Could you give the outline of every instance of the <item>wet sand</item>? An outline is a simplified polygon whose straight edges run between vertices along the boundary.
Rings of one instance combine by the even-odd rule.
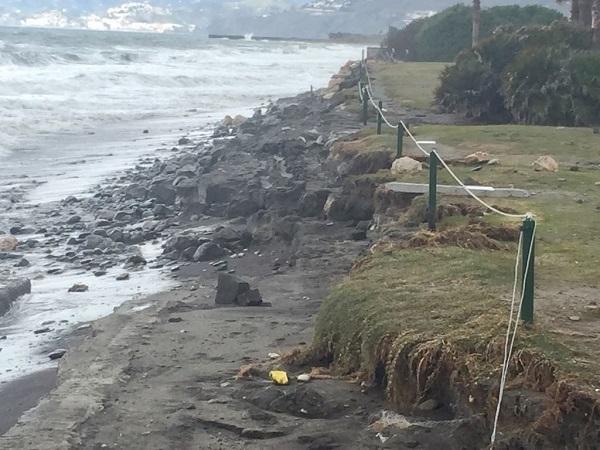
[[[43,397],[55,387],[57,382],[57,369],[52,368],[40,371],[5,384],[0,386],[0,435],[3,434],[15,424],[23,413],[36,406],[41,398]]]

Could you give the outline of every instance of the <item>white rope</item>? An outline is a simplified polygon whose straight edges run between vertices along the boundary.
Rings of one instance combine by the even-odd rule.
[[[369,96],[369,99],[371,103],[378,113],[379,113],[383,120],[387,125],[389,127],[393,129],[398,129],[399,125],[392,125],[387,119],[383,113],[382,109],[376,104],[374,100],[371,92],[369,88],[367,86],[367,92]]]
[[[513,294],[505,344],[505,349],[499,390],[498,401],[495,416],[493,430],[490,441],[490,448],[493,449],[496,439],[497,429],[502,402],[505,389],[507,376],[515,340],[519,324],[519,315],[521,314],[525,293],[525,286],[529,272],[535,240],[535,236],[537,227],[534,223],[527,261],[525,268],[524,277],[522,281],[522,290],[516,318],[513,318],[514,314],[514,308],[518,281],[518,270],[521,253],[521,248],[523,236],[523,232],[521,232],[515,268],[515,280],[513,288]],[[514,328],[511,339],[510,337],[514,322]]]
[[[524,219],[528,214],[512,214],[501,211],[483,200],[470,189],[462,181],[452,170],[439,154],[434,149],[433,151],[442,165],[456,182],[461,187],[475,200],[488,209],[493,212],[506,217]],[[367,93],[370,101],[388,126],[393,129],[397,129],[399,126],[393,126],[387,119],[373,98],[371,82],[367,64],[365,64],[365,71],[368,83],[367,89]],[[400,121],[401,126],[403,127],[406,133],[414,143],[419,150],[426,156],[430,156],[431,152],[427,152],[415,138],[403,121]]]

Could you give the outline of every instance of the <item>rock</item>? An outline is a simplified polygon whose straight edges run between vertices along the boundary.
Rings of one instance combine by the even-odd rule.
[[[66,354],[67,350],[65,349],[57,349],[50,353],[48,356],[51,360],[56,360],[61,358]]]
[[[0,252],[10,252],[15,251],[17,247],[19,242],[18,241],[14,236],[10,235],[6,236],[0,236]]]
[[[537,159],[533,164],[536,171],[558,172],[559,168],[559,165],[555,159],[550,156],[546,155]]]
[[[207,204],[220,203],[226,203],[230,201],[233,196],[237,191],[233,188],[225,184],[209,184],[206,189],[206,200],[205,200]]]
[[[244,306],[256,306],[262,304],[262,299],[258,290],[256,289],[251,289],[249,283],[233,275],[224,273],[219,273],[215,303],[220,305],[237,304]]]
[[[217,244],[213,242],[206,242],[198,247],[193,255],[192,259],[197,262],[202,261],[209,261],[220,258],[225,254],[225,250]]]
[[[174,205],[176,198],[176,191],[170,182],[166,180],[155,180],[152,185],[149,192],[149,196],[166,205]]]
[[[80,200],[74,196],[67,196],[69,197],[65,198],[64,203],[68,205],[71,204],[78,203]]]
[[[191,144],[192,141],[188,138],[187,137],[183,137],[178,140],[178,145],[187,145]]]
[[[139,254],[138,254],[130,256],[127,260],[127,265],[132,266],[146,265],[148,263],[147,262],[143,256]]]
[[[299,214],[304,217],[316,217],[320,216],[323,212],[324,205],[331,192],[325,189],[305,193],[300,200],[299,210]]]
[[[28,267],[30,266],[30,262],[25,258],[23,258],[14,266],[19,267]]]
[[[89,287],[86,285],[81,283],[77,283],[73,285],[68,289],[68,292],[73,293],[79,293],[88,291]]]
[[[487,162],[488,167],[489,166],[493,166],[500,165],[500,160],[498,159],[492,159]]]
[[[245,117],[241,115],[236,115],[232,120],[231,125],[235,127],[238,127],[245,123],[248,119]]]
[[[110,239],[94,234],[92,234],[86,238],[84,246],[87,249],[104,249],[108,248],[112,246],[112,242]]]
[[[146,200],[148,193],[147,189],[142,186],[135,183],[128,186],[125,190],[125,195],[126,199],[132,199],[140,201]]]
[[[479,151],[465,157],[463,161],[467,164],[480,165],[478,164],[488,163],[491,159],[490,155],[485,152]]]
[[[573,321],[577,322],[581,320],[581,317],[576,315],[571,315],[573,316],[569,316],[569,320],[572,321]]]
[[[394,175],[398,175],[408,173],[413,173],[418,172],[422,170],[422,165],[420,162],[413,159],[409,157],[404,157],[397,159],[392,163],[391,172]]]
[[[15,280],[11,280],[5,283],[4,286],[0,286],[0,316],[6,312],[14,301],[23,295],[31,293],[31,283],[29,279],[19,279]]]
[[[34,331],[34,334],[38,335],[39,334],[44,334],[49,332],[52,331],[50,328],[46,327],[44,328],[38,329]]]
[[[117,274],[116,280],[119,281],[124,281],[129,279],[130,277],[129,273],[126,272],[118,275]]]
[[[169,324],[170,323],[178,323],[183,322],[183,319],[180,317],[172,317],[168,319]]]
[[[68,218],[66,222],[67,224],[72,225],[80,222],[81,221],[81,217],[77,215],[74,215]]]
[[[309,382],[311,379],[311,375],[309,374],[302,374],[297,376],[297,381],[300,382]]]
[[[172,210],[166,206],[162,204],[157,204],[153,209],[153,214],[158,217],[164,217],[169,216],[173,214]]]

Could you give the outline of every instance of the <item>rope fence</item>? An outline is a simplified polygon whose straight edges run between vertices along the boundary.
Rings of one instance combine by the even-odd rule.
[[[494,448],[498,431],[498,425],[508,373],[520,320],[527,324],[531,324],[533,320],[534,286],[535,240],[537,226],[532,213],[516,214],[505,212],[483,200],[468,186],[459,177],[435,149],[428,152],[410,130],[408,125],[401,119],[397,125],[393,125],[384,113],[383,103],[375,100],[371,78],[366,61],[363,56],[361,63],[361,79],[358,86],[359,90],[359,99],[363,106],[363,122],[366,126],[368,122],[368,108],[369,102],[377,113],[377,134],[381,134],[381,128],[384,122],[389,129],[398,130],[397,155],[399,159],[402,155],[403,139],[406,134],[416,147],[429,161],[429,204],[428,217],[430,230],[435,232],[437,213],[437,169],[438,163],[445,169],[456,183],[472,198],[491,212],[510,219],[521,219],[523,223],[520,232],[514,274],[514,280],[508,325],[505,338],[504,351],[497,405],[490,442],[490,448]],[[517,296],[519,281],[519,268],[521,268],[521,289],[520,298],[517,307]]]

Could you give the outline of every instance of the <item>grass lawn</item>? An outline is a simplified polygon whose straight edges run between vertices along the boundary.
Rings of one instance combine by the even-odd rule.
[[[485,166],[475,173],[472,167],[457,164],[452,167],[463,180],[498,187],[515,187],[529,190],[533,195],[527,199],[493,199],[492,204],[521,212],[534,212],[537,218],[536,301],[535,325],[520,329],[516,346],[545,356],[559,371],[561,377],[572,379],[595,388],[600,388],[600,244],[600,137],[589,129],[507,125],[491,126],[420,125],[412,128],[419,139],[437,141],[440,154],[458,157],[483,150],[501,162],[496,166]],[[391,339],[406,343],[436,340],[450,343],[467,354],[473,354],[473,371],[490,374],[499,368],[498,361],[484,357],[486,344],[502,340],[506,329],[516,250],[514,243],[508,250],[472,250],[448,246],[404,250],[392,248],[370,254],[331,294],[320,311],[315,342],[316,347],[333,349],[340,368],[347,371],[360,369],[373,374],[381,354],[382,343]],[[364,139],[366,150],[384,147],[395,148],[395,134],[390,130],[376,137],[371,126],[356,137]],[[398,80],[404,70],[397,77],[389,66],[379,71],[379,84],[393,78],[395,83],[385,89],[400,100],[414,94]],[[419,174],[394,176],[387,170],[367,176],[380,181],[427,182],[427,174],[425,170]],[[531,164],[541,155],[552,155],[561,165],[558,173],[536,172]],[[466,224],[467,219],[452,218],[440,224],[441,230]],[[506,223],[510,220],[492,214],[484,220],[496,223]],[[438,182],[453,184],[448,174],[441,170]],[[416,96],[424,103],[426,88],[422,86]],[[410,68],[417,73],[430,73],[426,66]],[[405,154],[418,154],[412,145],[405,145]],[[435,86],[429,79],[429,90]]]
[[[441,72],[449,64],[445,63],[392,63],[374,62],[370,64],[371,75],[377,80],[377,84],[384,86],[385,94],[398,105],[406,108],[421,109],[428,109],[432,104],[434,100],[434,88],[438,83]]]

